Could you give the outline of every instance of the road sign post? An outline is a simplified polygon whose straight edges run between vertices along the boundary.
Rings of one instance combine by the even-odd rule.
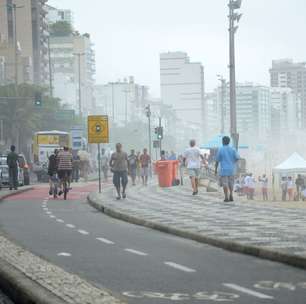
[[[109,131],[108,116],[104,115],[92,115],[88,116],[88,143],[94,143],[98,144],[98,160],[99,182],[99,193],[101,193],[101,163],[100,144],[103,143],[109,143]]]

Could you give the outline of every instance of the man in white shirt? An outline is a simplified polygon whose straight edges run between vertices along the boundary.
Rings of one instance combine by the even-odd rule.
[[[201,163],[204,159],[204,158],[201,154],[201,150],[197,147],[196,146],[196,141],[194,140],[190,140],[190,147],[185,151],[184,156],[184,162],[187,166],[189,176],[190,176],[193,192],[192,194],[194,195],[198,194],[198,182],[200,175]]]

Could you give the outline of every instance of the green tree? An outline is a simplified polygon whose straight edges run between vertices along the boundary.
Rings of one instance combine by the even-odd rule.
[[[71,25],[71,24],[66,21],[57,21],[57,22],[52,24],[49,29],[52,36],[68,36],[72,34],[73,33],[73,29]]]

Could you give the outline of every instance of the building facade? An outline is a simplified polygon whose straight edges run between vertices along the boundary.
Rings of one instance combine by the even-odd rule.
[[[306,128],[306,62],[295,63],[292,59],[283,59],[279,60],[272,60],[272,67],[270,70],[270,77],[271,87],[291,88],[293,93],[297,96],[297,98],[301,99],[301,120],[302,128]]]
[[[204,87],[204,69],[202,63],[191,62],[186,52],[169,52],[160,54],[160,81],[162,102],[168,105],[171,105],[179,118],[193,128],[197,129],[194,136],[198,138],[200,137],[199,130],[206,130],[205,110]]]
[[[146,121],[147,119],[145,115],[145,107],[149,102],[149,90],[146,86],[135,83],[134,77],[130,76],[129,79],[125,79],[122,81],[113,82],[103,85],[95,85],[95,93],[96,107],[111,118],[112,122],[122,127],[132,121]]]
[[[21,83],[25,82],[34,83],[38,85],[46,85],[49,81],[48,40],[48,28],[46,20],[46,4],[47,0],[0,0],[0,56],[4,57],[5,73],[5,83],[10,83],[14,82]],[[16,4],[16,10],[12,7]],[[16,48],[15,39],[18,43]],[[16,30],[16,38],[15,35],[15,28]]]
[[[271,98],[270,87],[249,83],[245,83],[243,84],[237,83],[236,90],[237,130],[244,143],[248,143],[253,140],[258,141],[263,141],[269,138],[271,126]],[[229,87],[227,86],[226,90],[224,106],[225,133],[230,134],[230,100]],[[211,109],[218,108],[218,121],[221,121],[221,117],[220,110],[222,102],[221,97],[221,87],[219,87],[217,94],[218,97],[217,106]]]

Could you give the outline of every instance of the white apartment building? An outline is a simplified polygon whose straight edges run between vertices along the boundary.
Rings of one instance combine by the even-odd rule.
[[[278,137],[282,134],[287,134],[293,131],[295,131],[301,127],[301,99],[297,97],[291,88],[277,87],[271,87],[271,104],[272,108],[271,119],[271,127],[272,135]]]
[[[187,54],[183,52],[169,52],[160,54],[160,76],[161,96],[162,102],[173,107],[173,109],[176,113],[177,117],[197,130],[193,135],[194,137],[198,138],[200,137],[199,130],[206,130],[204,90],[204,69],[202,64],[198,62],[191,62]]]
[[[95,71],[95,56],[92,43],[88,34],[80,35],[72,35],[66,36],[50,36],[50,48],[54,96],[60,98],[63,104],[67,104],[72,109],[79,110],[79,75],[80,73],[81,93],[81,99],[82,113],[85,115],[92,112],[95,106],[94,96],[93,94],[95,81],[94,77]]]
[[[271,102],[270,87],[250,83],[241,84],[237,83],[236,90],[236,96],[237,126],[238,132],[245,143],[248,143],[253,140],[264,141],[269,136],[271,128]],[[229,89],[228,86],[225,99],[225,133],[230,133],[230,112]],[[221,88],[218,88],[218,104],[221,105]],[[217,117],[221,117],[220,112],[219,112]]]
[[[71,10],[67,9],[60,9],[53,7],[49,5],[46,5],[47,12],[47,20],[48,24],[52,24],[57,22],[59,21],[63,21],[68,22],[72,27],[74,24],[74,18],[73,13]]]
[[[95,93],[96,107],[105,114],[109,116],[112,121],[118,125],[123,126],[132,121],[138,120],[139,121],[145,121],[148,119],[145,115],[145,107],[149,102],[148,87],[134,83],[134,77],[130,76],[128,80],[124,79],[123,81],[111,82],[104,85],[95,85]]]

